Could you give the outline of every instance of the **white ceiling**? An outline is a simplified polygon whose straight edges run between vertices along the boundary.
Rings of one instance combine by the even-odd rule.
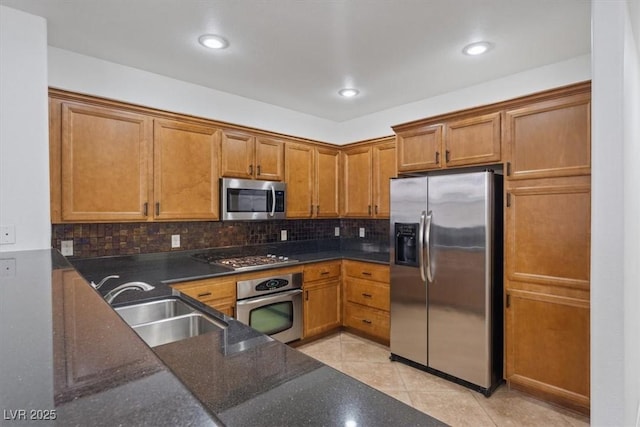
[[[159,74],[335,121],[340,122],[544,65],[590,53],[590,1],[585,0],[0,0],[0,4],[47,18],[49,45]],[[206,50],[197,43],[197,37],[205,33],[221,34],[229,40],[231,47],[222,51]],[[487,40],[495,44],[494,49],[479,58],[461,54],[462,46],[478,40]],[[360,96],[350,99],[341,98],[336,92],[346,85],[360,89]]]

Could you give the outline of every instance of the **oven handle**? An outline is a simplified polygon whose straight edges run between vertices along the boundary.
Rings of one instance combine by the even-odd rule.
[[[269,216],[273,217],[275,213],[276,205],[276,200],[275,189],[273,185],[270,185],[272,194],[272,207]]]
[[[250,298],[243,300],[237,301],[237,307],[241,306],[247,308],[256,305],[263,305],[264,302],[273,302],[290,300],[292,296],[303,293],[302,289],[296,289],[288,291],[272,294],[263,297],[255,298]]]

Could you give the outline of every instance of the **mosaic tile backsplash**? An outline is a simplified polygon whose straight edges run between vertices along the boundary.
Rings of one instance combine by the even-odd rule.
[[[324,219],[322,220],[301,220],[202,222],[144,223],[60,224],[52,224],[52,246],[60,249],[62,240],[73,240],[74,256],[80,258],[125,255],[236,246],[243,246],[279,242],[282,230],[287,230],[287,241],[317,240],[333,238],[335,227],[340,227],[340,239],[359,238],[359,228],[365,228],[365,240],[385,244],[388,240],[389,220],[353,219]],[[171,249],[171,237],[175,234],[180,234],[180,248]]]

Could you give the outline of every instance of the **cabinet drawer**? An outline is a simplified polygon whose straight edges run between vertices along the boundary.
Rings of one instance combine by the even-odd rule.
[[[390,305],[389,286],[382,283],[351,278],[345,278],[345,294],[348,301],[379,309],[382,310],[389,311]]]
[[[171,286],[174,288],[184,294],[201,301],[206,301],[216,299],[236,299],[236,281],[225,281],[201,280],[203,281],[187,282]]]
[[[334,278],[340,277],[341,261],[335,261],[331,262],[327,262],[307,265],[304,266],[304,282],[308,282],[312,281],[329,279]]]
[[[352,277],[376,281],[384,283],[389,283],[390,279],[389,274],[389,266],[364,262],[350,261],[344,261],[345,270],[345,274]]]
[[[344,322],[345,326],[354,328],[371,335],[381,338],[385,340],[389,340],[390,330],[390,322],[389,313],[350,302],[347,302],[345,306],[345,317]]]

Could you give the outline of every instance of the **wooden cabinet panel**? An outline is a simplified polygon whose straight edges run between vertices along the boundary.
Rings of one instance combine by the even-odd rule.
[[[312,146],[302,144],[286,143],[285,148],[285,180],[287,187],[287,197],[286,202],[287,218],[310,218],[313,213],[313,191],[314,181],[313,174],[314,154]]]
[[[588,413],[589,403],[590,366],[589,301],[553,295],[514,290],[510,290],[507,294],[511,304],[506,311],[507,320],[506,325],[506,376],[511,385],[537,394],[542,391],[545,397]]]
[[[255,177],[262,180],[281,181],[284,179],[284,145],[283,141],[264,137],[257,137],[255,144]]]
[[[219,147],[219,132],[216,128],[192,125],[174,121],[156,120],[154,126],[154,219],[218,219],[219,215],[218,155]]]
[[[500,112],[494,113],[448,122],[445,129],[445,163],[447,167],[453,166],[468,165],[496,162],[501,162],[501,127]]]
[[[508,188],[506,213],[507,277],[510,280],[589,289],[590,258],[590,186],[588,177],[559,178],[545,183],[531,183],[513,187]]]
[[[331,280],[312,283],[304,283],[304,304],[303,308],[304,326],[304,338],[308,338],[323,332],[341,327],[341,311],[340,296],[341,292],[340,279]]]
[[[510,166],[510,179],[519,179],[581,175],[590,173],[591,152],[590,147],[590,92],[535,103],[524,107],[507,111],[505,133],[506,143],[510,150],[509,160]]]
[[[333,262],[328,262],[309,264],[305,265],[303,270],[305,283],[319,280],[323,280],[332,279],[340,277],[342,261],[331,261]]]
[[[339,217],[339,205],[340,183],[339,177],[340,173],[340,151],[336,149],[322,148],[315,148],[315,188],[314,194],[315,198],[314,203],[316,207],[315,216],[319,218],[335,217]]]
[[[370,307],[386,311],[390,311],[390,299],[389,284],[362,280],[349,277],[345,277],[344,281],[345,285],[345,300]]]
[[[242,133],[226,131],[222,133],[220,159],[221,176],[228,177],[232,177],[248,179],[252,179],[254,172],[254,145],[255,137],[251,135]]]
[[[373,215],[377,218],[388,218],[390,215],[390,186],[389,182],[390,178],[397,176],[396,169],[396,145],[394,141],[373,145],[373,206]]]
[[[357,278],[376,281],[384,283],[390,283],[390,269],[388,265],[377,264],[350,260],[345,260],[343,263],[345,275]]]
[[[369,217],[372,213],[372,188],[371,175],[372,151],[370,146],[365,146],[349,149],[343,151],[344,191],[342,215],[346,217]]]
[[[232,279],[227,278],[219,279],[206,279],[179,283],[171,286],[173,288],[229,316],[235,316],[236,292],[236,277]]]
[[[152,121],[149,117],[116,109],[65,102],[62,104],[61,149],[61,220],[66,221],[100,221],[119,220],[142,221],[147,220],[145,209],[151,198],[151,185],[152,157],[151,153]]]
[[[434,125],[399,133],[397,134],[397,172],[410,172],[441,168],[440,155],[442,143],[442,125]]]
[[[345,314],[344,325],[362,332],[369,336],[377,338],[385,342],[389,342],[390,328],[390,318],[388,312],[371,308],[358,304],[347,301],[345,304]]]

